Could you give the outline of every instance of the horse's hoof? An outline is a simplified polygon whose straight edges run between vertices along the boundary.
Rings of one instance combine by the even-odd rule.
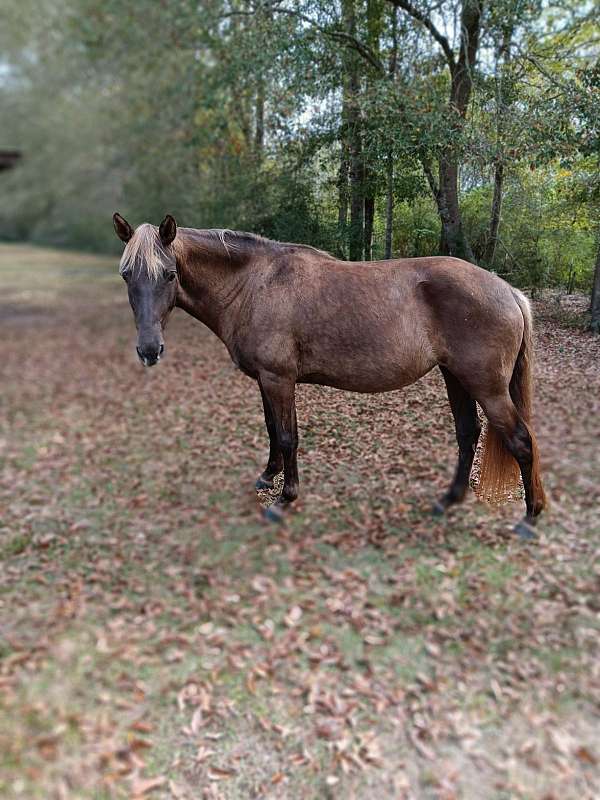
[[[280,524],[283,522],[284,514],[283,508],[276,503],[264,509],[262,513],[264,520],[271,523]]]
[[[255,485],[256,491],[273,490],[274,488],[274,484],[273,480],[266,480],[262,476],[257,479]]]
[[[538,537],[532,525],[523,519],[514,527],[514,531],[518,536],[521,541],[529,541],[536,540]]]
[[[436,501],[432,508],[432,514],[436,516],[440,516],[446,513],[447,506],[441,501]]]

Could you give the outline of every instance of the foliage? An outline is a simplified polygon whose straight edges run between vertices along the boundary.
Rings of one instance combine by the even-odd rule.
[[[539,288],[551,286],[587,290],[591,284],[595,253],[593,205],[580,194],[582,174],[569,169],[559,169],[553,163],[551,167],[533,171],[528,167],[515,170],[505,188],[503,207],[503,220],[499,244],[491,267],[514,284]],[[484,239],[486,212],[491,202],[491,193],[485,186],[471,191],[464,201],[465,219],[470,238],[475,242]],[[589,174],[585,169],[583,175],[586,181]]]
[[[109,221],[115,208],[135,220],[159,220],[168,209],[182,224],[250,229],[280,239],[309,242],[339,253],[347,252],[348,225],[344,228],[341,166],[350,134],[357,149],[352,192],[375,197],[373,257],[383,257],[387,198],[391,191],[394,254],[433,254],[440,250],[440,228],[424,168],[450,156],[460,163],[460,201],[467,235],[480,261],[521,284],[589,287],[594,261],[595,224],[598,214],[598,24],[590,5],[572,2],[559,9],[537,0],[511,0],[485,5],[471,100],[461,123],[448,103],[450,74],[444,50],[419,20],[390,1],[345,0],[354,13],[353,34],[346,30],[341,6],[316,0],[265,0],[143,1],[133,4],[79,0],[46,0],[41,4],[7,1],[6,23],[0,33],[4,61],[0,81],[0,111],[4,123],[0,147],[20,147],[25,155],[17,169],[0,174],[0,237],[50,242],[95,249],[116,249]],[[421,0],[409,5],[435,26],[457,53],[459,2],[439,6]],[[494,173],[500,163],[505,167],[497,247],[488,248]],[[349,69],[359,70],[352,100],[358,127],[349,133],[342,120]]]

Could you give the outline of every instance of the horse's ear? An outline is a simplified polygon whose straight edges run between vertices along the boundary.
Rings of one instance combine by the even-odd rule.
[[[177,230],[177,225],[175,220],[171,215],[167,214],[161,223],[159,229],[159,234],[162,244],[166,247],[172,243],[176,236]]]
[[[134,231],[127,221],[119,214],[115,213],[113,216],[113,223],[116,234],[123,242],[127,243],[132,238]]]

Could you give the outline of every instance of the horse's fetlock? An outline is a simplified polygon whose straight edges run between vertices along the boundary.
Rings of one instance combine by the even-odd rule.
[[[451,486],[446,495],[446,499],[449,504],[453,504],[459,502],[463,500],[465,496],[467,488],[467,484],[460,484]]]
[[[281,500],[285,502],[290,503],[296,500],[298,496],[298,485],[292,485],[288,486],[284,486],[282,492],[281,496]]]
[[[272,479],[282,471],[283,467],[283,461],[281,460],[276,462],[269,462],[262,475],[263,478],[267,478]]]

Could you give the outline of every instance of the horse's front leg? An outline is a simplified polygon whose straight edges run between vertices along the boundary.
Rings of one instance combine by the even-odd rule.
[[[259,386],[261,393],[266,426],[269,437],[270,448],[268,462],[263,472],[257,480],[255,486],[257,490],[272,490],[274,487],[274,478],[283,470],[283,456],[278,443],[275,421],[260,381]]]
[[[273,421],[277,445],[283,459],[284,471],[284,481],[281,494],[277,502],[268,508],[265,513],[265,517],[272,521],[280,521],[285,508],[297,498],[298,490],[297,448],[298,444],[297,424],[295,404],[295,380],[290,376],[278,375],[271,373],[261,373],[259,380],[265,406]]]

